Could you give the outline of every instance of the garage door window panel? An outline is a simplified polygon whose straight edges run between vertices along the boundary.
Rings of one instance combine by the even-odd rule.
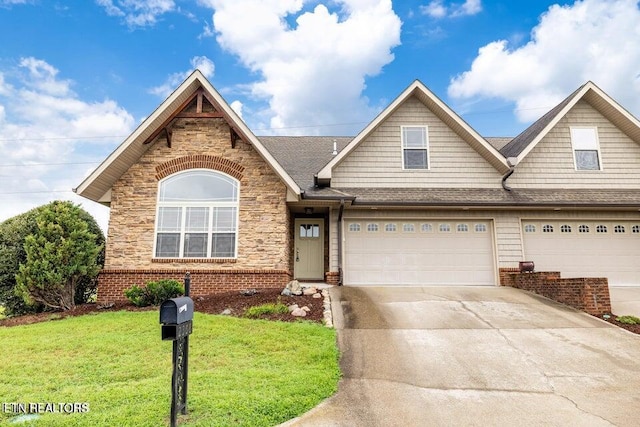
[[[429,155],[428,132],[428,126],[402,126],[401,131],[402,137],[403,169],[408,170],[429,170]]]
[[[597,128],[593,127],[572,127],[570,131],[571,133],[571,139],[574,155],[575,169],[579,171],[597,171],[602,170],[601,159],[598,137]]]

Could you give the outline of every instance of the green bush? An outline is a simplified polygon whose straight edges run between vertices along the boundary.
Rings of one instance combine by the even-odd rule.
[[[0,305],[0,320],[6,318],[6,310],[4,306]]]
[[[254,306],[249,308],[245,311],[244,316],[248,318],[258,318],[263,315],[270,314],[284,314],[289,312],[288,307],[281,303],[269,303],[264,305]]]
[[[179,281],[171,279],[164,279],[157,281],[148,281],[145,286],[134,285],[130,288],[124,291],[124,294],[131,303],[139,307],[143,307],[153,305],[159,305],[164,301],[184,294],[184,289]]]
[[[631,315],[627,315],[625,316],[621,316],[616,318],[617,321],[621,323],[633,325],[640,324],[640,318]]]

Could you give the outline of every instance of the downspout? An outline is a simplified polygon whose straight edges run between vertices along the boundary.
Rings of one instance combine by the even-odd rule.
[[[344,199],[340,199],[340,207],[338,217],[337,233],[338,235],[338,267],[339,277],[338,284],[341,285],[343,284],[343,280],[342,257],[342,219],[344,208],[345,203]]]
[[[508,159],[507,157],[507,164],[508,164],[510,168],[508,172],[502,177],[502,179],[501,183],[504,190],[508,191],[512,191],[512,188],[510,187],[506,184],[506,180],[514,173],[516,164],[517,164],[517,159],[513,157],[509,157]]]

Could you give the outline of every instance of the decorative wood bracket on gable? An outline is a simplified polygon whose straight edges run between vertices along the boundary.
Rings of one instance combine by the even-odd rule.
[[[224,119],[230,127],[230,139],[232,148],[235,148],[236,142],[240,137],[232,125],[232,121],[223,111],[215,100],[201,87],[189,98],[178,107],[175,112],[171,115],[145,140],[143,144],[151,144],[164,131],[168,147],[171,148],[172,142],[172,127],[175,119],[182,118],[187,118]]]

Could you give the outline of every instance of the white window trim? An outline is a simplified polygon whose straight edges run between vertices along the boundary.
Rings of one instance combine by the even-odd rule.
[[[598,128],[595,126],[570,126],[570,137],[571,141],[572,151],[574,166],[574,170],[580,172],[585,172],[590,173],[602,171],[604,170],[602,157],[600,149],[599,137]],[[572,130],[574,129],[591,129],[594,131],[596,144],[596,148],[598,159],[599,169],[595,170],[582,169],[578,169],[577,165],[576,156],[576,149],[574,145]]]
[[[401,157],[402,167],[403,171],[408,171],[412,172],[421,171],[427,171],[431,169],[431,165],[430,154],[431,154],[429,140],[429,130],[427,125],[401,125],[400,128],[400,139]],[[425,131],[425,140],[426,146],[419,148],[404,148],[404,128],[423,128]],[[427,150],[427,160],[426,158],[427,163],[426,168],[418,168],[420,169],[413,168],[409,169],[405,168],[404,153],[405,149],[410,150]]]
[[[154,224],[154,235],[152,259],[172,259],[191,260],[195,261],[205,259],[237,259],[238,253],[239,225],[240,195],[240,181],[233,177],[220,171],[209,169],[195,168],[177,172],[168,176],[159,181],[157,187],[156,210],[156,216]],[[208,240],[206,257],[184,257],[184,244],[186,213],[186,207],[205,207],[209,208],[208,228],[207,234],[212,237],[213,233],[213,217],[211,208],[218,207],[235,207],[235,228],[234,255],[231,257],[211,257],[211,248],[212,240]],[[160,202],[160,189],[163,182],[179,174],[198,171],[213,172],[229,177],[237,183],[236,192],[237,198],[237,202]],[[160,257],[156,256],[158,231],[159,211],[161,207],[182,207],[179,247],[179,255],[176,257]]]

